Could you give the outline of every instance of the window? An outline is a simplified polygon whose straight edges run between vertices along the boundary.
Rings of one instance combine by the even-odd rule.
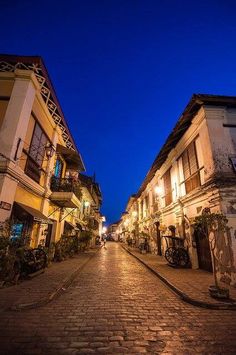
[[[25,169],[25,173],[30,177],[37,182],[41,181],[40,180],[41,172],[40,174],[40,169],[42,166],[43,161],[45,153],[45,146],[48,141],[47,137],[38,123],[36,121],[32,137],[29,150],[27,154],[28,156]]]
[[[0,129],[3,122],[5,116],[9,101],[9,98],[0,97]]]
[[[153,212],[157,212],[159,210],[158,199],[157,194],[154,190],[152,194],[153,208]]]
[[[143,217],[143,199],[140,203],[140,219],[144,218]]]
[[[165,197],[165,206],[168,206],[172,201],[172,192],[171,179],[170,168],[163,176],[164,188],[165,194],[164,199]]]
[[[63,164],[62,159],[61,161],[60,157],[57,157],[56,164],[55,162],[54,176],[58,178],[61,178],[62,174]]]
[[[143,206],[144,210],[143,215],[145,217],[147,217],[149,212],[149,195],[147,195],[144,199]]]
[[[200,178],[198,166],[197,156],[196,152],[195,141],[189,145],[183,153],[182,156],[183,173],[184,175],[186,194],[190,192],[199,186],[200,186]]]

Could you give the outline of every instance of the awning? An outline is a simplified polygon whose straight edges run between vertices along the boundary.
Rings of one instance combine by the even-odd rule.
[[[71,222],[65,221],[65,225],[66,223],[70,229],[74,229],[75,227]]]
[[[56,152],[60,153],[63,156],[67,163],[67,167],[73,169],[81,171],[84,171],[84,165],[81,157],[79,153],[75,151],[63,146],[59,144],[57,144],[56,148]]]
[[[40,211],[33,208],[29,206],[17,202],[16,204],[26,211],[28,213],[33,217],[35,222],[38,222],[44,224],[53,224],[53,221],[52,221]]]
[[[76,222],[76,226],[75,230],[80,231],[84,230],[83,229],[82,225],[80,223]]]

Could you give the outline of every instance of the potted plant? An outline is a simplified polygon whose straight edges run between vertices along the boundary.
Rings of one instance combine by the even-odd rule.
[[[128,245],[128,247],[132,246],[132,239],[129,235],[126,239],[126,241]]]
[[[143,231],[140,233],[140,237],[145,240],[139,245],[140,252],[143,254],[146,254],[150,249],[149,244],[148,242],[150,238],[149,234]]]
[[[209,285],[209,292],[210,296],[214,298],[225,299],[229,299],[229,289],[220,286],[217,277],[217,267],[216,250],[217,240],[219,236],[226,233],[226,235],[229,228],[227,225],[228,221],[224,215],[220,213],[211,213],[209,208],[205,208],[202,213],[202,215],[196,217],[194,221],[194,226],[193,224],[195,230],[200,232],[205,238],[208,238],[212,257],[212,265],[213,269],[214,285]]]

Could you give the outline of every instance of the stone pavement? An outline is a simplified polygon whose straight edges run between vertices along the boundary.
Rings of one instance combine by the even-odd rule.
[[[125,246],[127,245],[121,244],[125,249],[158,275],[161,279],[172,287],[179,295],[182,299],[190,303],[204,307],[213,308],[235,308],[236,311],[236,288],[228,286],[224,283],[220,283],[222,287],[229,288],[230,292],[230,300],[226,302],[217,300],[209,296],[208,287],[213,284],[213,274],[203,270],[195,270],[187,268],[176,268],[169,266],[165,258],[161,256],[150,254],[141,254],[138,249]]]
[[[53,263],[46,269],[44,273],[39,275],[32,279],[22,281],[17,285],[0,289],[0,312],[9,308],[34,308],[34,307],[49,301],[67,286],[76,274],[94,254],[97,250],[92,248],[89,252],[81,253],[77,256],[75,256],[60,263]]]
[[[190,354],[236,354],[236,312],[227,310],[212,310],[196,307],[182,301],[154,275],[116,243],[108,242],[106,248],[101,248],[80,271],[69,288],[59,297],[44,306],[35,309],[25,310],[21,312],[7,311],[1,313],[0,332],[0,354],[14,354],[18,355],[33,354],[45,355],[50,354],[140,354],[145,353],[152,354],[175,355]]]

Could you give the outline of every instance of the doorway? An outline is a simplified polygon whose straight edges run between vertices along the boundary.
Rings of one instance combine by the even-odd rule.
[[[207,236],[199,231],[195,231],[194,233],[196,242],[197,252],[198,258],[199,268],[206,271],[212,272],[212,266],[211,253],[210,249],[209,240]]]
[[[51,244],[52,230],[53,224],[48,224],[47,228],[47,232],[45,244],[45,247],[49,248],[50,244]]]
[[[161,243],[161,236],[159,228],[160,224],[161,223],[157,222],[155,223],[156,229],[156,236],[157,240],[156,238],[157,246],[157,254],[161,256],[162,256]]]

